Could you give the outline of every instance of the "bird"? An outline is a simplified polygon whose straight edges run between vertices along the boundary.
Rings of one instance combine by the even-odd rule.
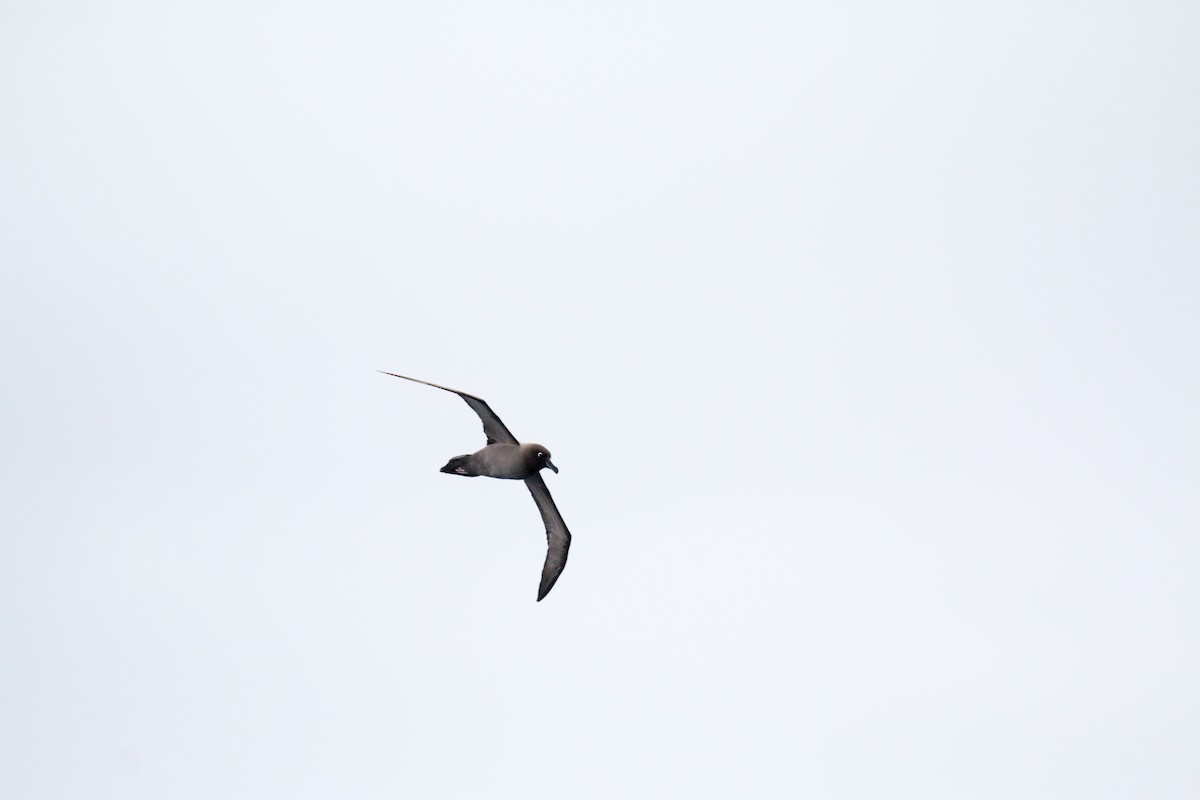
[[[480,476],[525,481],[544,523],[548,547],[539,585],[537,601],[543,600],[555,584],[566,565],[571,535],[540,474],[541,469],[549,469],[557,474],[560,470],[552,463],[550,450],[540,444],[519,442],[485,401],[475,395],[415,378],[379,370],[383,374],[422,384],[458,395],[481,419],[486,440],[486,446],[475,453],[453,457],[439,470],[444,473],[472,477]]]

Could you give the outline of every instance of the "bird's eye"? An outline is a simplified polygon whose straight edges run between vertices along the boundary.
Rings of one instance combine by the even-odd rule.
[[[546,457],[545,456],[544,452],[539,451],[537,454],[537,457],[542,458]]]

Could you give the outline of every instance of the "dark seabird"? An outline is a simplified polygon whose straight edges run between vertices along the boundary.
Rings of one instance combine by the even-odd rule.
[[[548,550],[542,573],[537,601],[541,601],[549,592],[565,567],[571,536],[540,474],[540,469],[549,468],[558,474],[558,468],[552,463],[549,449],[534,443],[521,444],[512,434],[484,400],[468,393],[398,374],[380,371],[385,374],[458,394],[480,418],[487,441],[485,447],[475,453],[451,458],[440,472],[471,477],[484,476],[505,479],[524,480],[532,495],[544,522],[548,543]]]

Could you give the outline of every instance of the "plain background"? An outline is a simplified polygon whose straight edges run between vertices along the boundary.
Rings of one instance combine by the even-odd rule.
[[[8,3],[0,11],[0,392],[0,795],[6,798],[787,797],[842,798],[1194,798],[1200,795],[1200,418],[1200,54],[1195,2],[771,3]],[[546,602],[534,603],[545,543],[536,511],[522,485],[439,475],[444,460],[482,445],[478,419],[454,396],[376,374],[382,368],[483,395],[518,437],[547,444],[563,472],[546,479],[576,538],[567,570]]]

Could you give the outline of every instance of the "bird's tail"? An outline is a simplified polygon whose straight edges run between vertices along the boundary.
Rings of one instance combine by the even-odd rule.
[[[468,463],[470,455],[462,455],[450,459],[446,465],[442,467],[440,471],[444,473],[468,476],[477,476],[479,473],[472,469]]]

